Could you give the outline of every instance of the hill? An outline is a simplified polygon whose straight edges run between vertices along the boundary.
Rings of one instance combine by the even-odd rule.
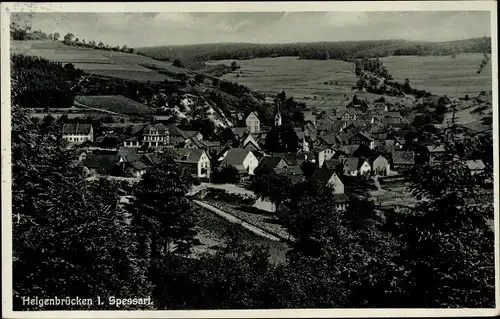
[[[188,71],[174,66],[168,62],[158,61],[149,57],[131,53],[108,51],[82,47],[68,46],[59,41],[44,40],[40,41],[11,41],[11,53],[42,57],[48,60],[63,63],[72,63],[77,68],[82,70],[86,73],[100,76],[124,79],[133,79],[140,82],[160,82],[174,78],[183,75],[190,75]]]
[[[354,41],[274,44],[230,43],[170,46],[145,47],[136,49],[139,54],[161,60],[169,60],[178,59],[193,62],[202,62],[210,60],[242,59],[287,56],[298,56],[304,59],[317,59],[321,60],[336,59],[342,60],[365,57],[381,57],[395,55],[450,55],[454,53],[483,53],[491,50],[490,38],[476,38],[472,39],[442,42],[424,42],[400,40]]]

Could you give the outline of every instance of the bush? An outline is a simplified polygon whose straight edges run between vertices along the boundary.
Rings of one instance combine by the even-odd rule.
[[[193,181],[193,185],[197,186],[200,185],[201,185],[201,180],[198,178],[194,178]]]
[[[226,183],[235,184],[239,183],[240,179],[240,175],[237,169],[233,166],[229,166],[220,168],[214,170],[211,181],[214,183],[222,183],[220,184]]]
[[[211,188],[207,189],[204,197],[205,199],[235,203],[246,205],[252,205],[255,203],[256,199],[254,196],[242,194],[233,193],[229,193],[223,189],[218,189]]]

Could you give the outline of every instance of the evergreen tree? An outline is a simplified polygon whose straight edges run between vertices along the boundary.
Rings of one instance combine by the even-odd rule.
[[[67,148],[61,137],[56,122],[41,131],[24,113],[19,107],[14,105],[12,122],[13,214],[13,270],[14,296],[65,296],[87,298],[114,296],[136,297],[149,295],[149,286],[142,272],[144,268],[139,259],[133,258],[137,255],[135,237],[132,233],[123,213],[119,208],[115,185],[108,181],[102,180],[91,182],[86,181],[83,169],[77,162],[75,154]],[[14,299],[16,309],[27,309],[18,298]],[[103,307],[95,304],[83,309],[98,309]],[[75,306],[67,306],[73,310]]]
[[[483,201],[477,195],[481,190],[481,186],[461,161],[443,159],[437,163],[418,165],[407,173],[411,183],[412,192],[421,200],[413,210],[392,216],[388,220],[394,231],[405,244],[406,248],[398,261],[404,270],[399,276],[403,290],[398,306],[411,307],[494,307],[494,250],[493,231],[486,222],[493,220],[493,201]],[[452,155],[462,157],[454,138],[445,134],[445,144]],[[462,150],[470,147],[461,145]]]
[[[142,177],[141,181],[137,184],[130,204],[128,208],[133,218],[133,223],[139,236],[143,251],[146,252],[149,245],[150,253],[146,258],[151,258],[153,263],[158,261],[161,256],[172,253],[188,253],[195,242],[194,237],[196,233],[194,226],[195,217],[190,200],[186,196],[192,184],[193,180],[187,171],[173,160],[173,155],[165,154],[160,163],[150,168]]]

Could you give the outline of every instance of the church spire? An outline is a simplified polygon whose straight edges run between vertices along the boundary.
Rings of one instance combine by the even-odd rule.
[[[280,109],[279,104],[277,104],[275,117],[274,119],[274,123],[276,127],[278,127],[282,125],[282,117]]]

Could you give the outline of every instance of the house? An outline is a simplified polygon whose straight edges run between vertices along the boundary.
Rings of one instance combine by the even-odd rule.
[[[341,166],[342,168],[343,161],[340,159],[333,159],[332,157],[332,159],[324,161],[322,168],[324,168],[332,170],[338,170]]]
[[[435,145],[431,146],[427,146],[427,149],[429,157],[429,162],[431,163],[435,162],[440,159],[444,158],[447,154],[448,153],[444,147],[445,146],[439,145]]]
[[[259,161],[252,151],[246,149],[236,148],[232,148],[227,151],[223,154],[220,167],[234,166],[239,172],[243,174],[254,175],[254,171],[259,164]]]
[[[83,124],[78,123],[74,124],[64,124],[63,129],[62,138],[69,142],[71,144],[78,144],[89,141],[92,142],[94,139],[94,135],[93,126],[90,124]]]
[[[202,179],[206,179],[210,178],[211,171],[211,167],[210,160],[207,153],[204,149],[196,148],[180,148],[175,150],[175,162],[180,164],[194,177]]]
[[[288,167],[288,165],[286,161],[282,158],[277,156],[265,156],[260,159],[260,160],[258,165],[256,169],[263,172],[268,173],[272,172],[275,168],[284,168]]]
[[[394,151],[390,154],[392,154],[392,169],[395,170],[403,169],[407,167],[411,166],[415,164],[415,153],[410,151]]]
[[[350,145],[367,145],[370,149],[374,149],[375,147],[375,141],[373,137],[372,137],[368,134],[364,132],[359,132],[354,134],[354,135],[347,139],[347,143]]]
[[[334,147],[337,143],[336,134],[331,133],[329,134],[323,135],[318,138],[318,142],[322,145],[330,147]]]
[[[259,133],[260,131],[260,121],[256,113],[257,112],[251,112],[247,117],[245,120],[245,123],[249,133]]]
[[[345,150],[337,150],[334,155],[333,155],[331,159],[336,159],[343,163],[344,163],[347,158],[347,156]]]
[[[235,136],[239,139],[245,138],[244,137],[247,133],[248,135],[248,131],[247,127],[232,127],[231,130]]]
[[[361,176],[366,174],[370,172],[371,171],[371,167],[368,162],[367,160],[358,158],[350,157],[351,158],[347,158],[344,164],[344,175],[351,176]]]
[[[314,150],[313,150],[316,155],[316,162],[318,163],[318,167],[322,167],[325,160],[328,160],[332,158],[335,153],[336,152],[332,149],[328,147],[321,147]]]
[[[82,149],[79,149],[77,152],[78,161],[82,162],[87,156],[88,152]]]
[[[380,155],[379,154],[372,162],[372,166],[371,164],[372,170],[373,172],[378,175],[383,175],[383,176],[391,174],[390,173],[390,166],[389,162],[384,156]]]
[[[296,184],[304,182],[305,180],[304,174],[302,170],[299,166],[287,166],[285,167],[277,167],[273,169],[274,172],[279,175],[283,175],[289,178],[289,179],[292,184]]]
[[[340,119],[344,121],[356,120],[358,116],[356,111],[355,111],[351,109],[347,109],[347,110],[339,112],[337,114],[338,119]]]
[[[169,136],[170,142],[170,146],[175,147],[173,148],[180,147],[184,147],[189,143],[191,139],[184,131],[180,129],[175,125],[168,125],[167,128]]]
[[[142,145],[146,145],[146,146],[155,148],[168,146],[170,144],[169,135],[169,130],[164,125],[160,123],[161,124],[152,124],[145,127],[142,133]]]
[[[119,160],[116,154],[87,154],[86,158],[82,161],[84,166],[88,169],[91,174],[98,174],[105,175],[114,173],[115,169],[119,168]]]
[[[253,150],[261,150],[261,148],[259,144],[256,140],[251,134],[247,134],[244,138],[240,144],[242,149],[243,148]]]
[[[389,118],[393,120],[396,123],[400,123],[403,119],[399,111],[389,111],[391,112],[386,112],[384,115],[385,118]]]
[[[485,165],[482,160],[469,160],[465,161],[465,164],[471,172],[471,176],[472,174],[473,176],[480,173],[484,171],[485,167]]]
[[[322,118],[317,120],[315,128],[317,132],[333,132],[334,130],[334,121],[328,118]]]
[[[128,163],[126,167],[125,174],[128,177],[132,177],[139,178],[144,174],[146,173],[147,165],[140,161],[136,161],[138,162]]]
[[[138,153],[137,148],[135,148],[121,147],[118,151],[117,155],[118,157],[118,162],[121,163],[132,163],[140,160],[141,155]]]
[[[344,194],[344,185],[335,170],[322,168],[316,169],[311,177],[311,181],[319,185],[325,187],[331,187],[334,194]]]
[[[152,153],[150,154],[144,154],[142,155],[141,160],[146,166],[150,167],[160,163],[161,159],[157,154]]]
[[[203,135],[198,131],[184,131],[185,134],[191,139],[195,139],[200,141],[203,140]]]

